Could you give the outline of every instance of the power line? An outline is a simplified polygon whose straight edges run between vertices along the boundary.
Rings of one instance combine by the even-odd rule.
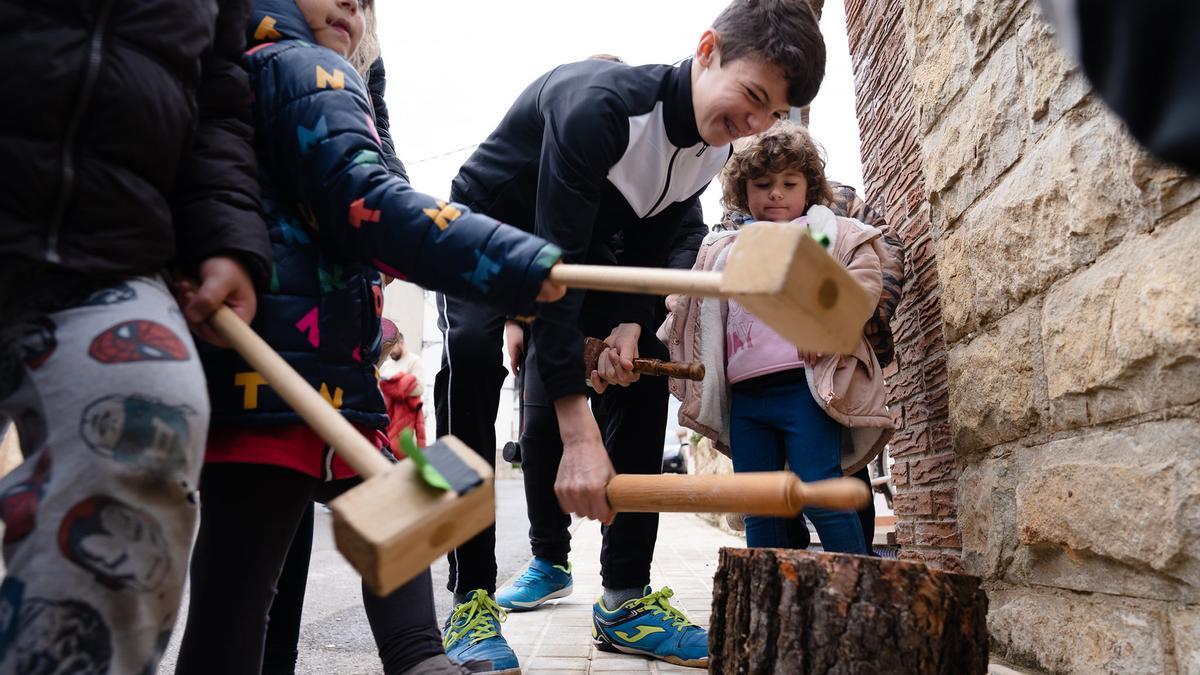
[[[478,147],[481,143],[474,143],[469,145],[426,157],[411,161],[405,162],[405,164],[410,166],[446,157],[466,151],[473,150]]]

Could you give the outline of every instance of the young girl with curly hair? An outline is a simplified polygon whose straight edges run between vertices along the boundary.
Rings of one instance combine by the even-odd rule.
[[[881,368],[865,337],[850,355],[834,355],[798,350],[733,300],[679,298],[659,334],[672,350],[672,359],[698,359],[706,363],[710,377],[700,383],[672,382],[672,391],[683,394],[679,422],[711,438],[731,455],[735,472],[783,470],[785,465],[807,482],[833,478],[859,470],[882,445],[894,423],[888,413]],[[834,216],[828,207],[834,199],[824,173],[824,160],[807,131],[786,120],[740,145],[722,173],[724,207],[751,215],[754,220],[785,222],[809,229],[868,292],[877,297],[881,288],[878,230],[853,219]],[[814,524],[825,551],[865,554],[868,549],[856,514],[811,507],[804,512]],[[788,531],[798,525],[783,518],[746,517],[747,545],[754,547],[787,547],[795,544]],[[698,255],[695,269],[722,270],[737,230],[710,233]]]

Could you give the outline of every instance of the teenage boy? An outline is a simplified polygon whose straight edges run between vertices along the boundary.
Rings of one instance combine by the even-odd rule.
[[[806,0],[734,0],[701,36],[692,57],[675,66],[653,65],[634,67],[598,60],[563,65],[538,78],[521,94],[500,124],[465,163],[452,185],[451,199],[506,222],[524,224],[562,248],[564,262],[663,266],[682,221],[729,156],[734,139],[764,131],[777,119],[813,100],[824,73],[825,50],[815,17]],[[626,419],[621,444],[610,436],[611,459],[588,405],[587,383],[599,395],[610,383],[628,387],[638,379],[630,361],[644,351],[664,352],[650,331],[655,297],[572,291],[556,305],[540,307],[532,326],[525,373],[526,418],[522,449],[531,508],[553,508],[556,501],[536,498],[553,492],[560,508],[606,524],[602,570],[605,592],[594,608],[594,633],[600,646],[700,667],[707,663],[706,634],[668,604],[669,589],[652,594],[647,586],[657,520],[652,514],[614,514],[605,497],[605,485],[615,472],[658,473],[661,465],[661,435],[643,438]],[[504,372],[498,346],[506,318],[485,308],[439,294],[439,325],[445,335],[442,368],[434,382],[438,434],[454,433],[490,461],[496,448],[494,422]],[[451,554],[449,585],[457,604],[444,630],[448,655],[457,660],[491,660],[495,672],[516,672],[517,659],[499,632],[501,611],[492,597],[496,585],[495,532],[490,528]],[[597,370],[586,374],[581,363],[584,335],[606,335],[609,346]],[[620,408],[636,418],[637,397],[625,397]],[[617,253],[608,244],[618,232],[624,245]],[[605,405],[610,420],[618,412]]]

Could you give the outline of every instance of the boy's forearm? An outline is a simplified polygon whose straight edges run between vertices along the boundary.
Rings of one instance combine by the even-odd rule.
[[[561,436],[565,446],[572,446],[573,442],[599,440],[599,432],[598,427],[587,403],[587,397],[582,394],[574,394],[554,400],[554,404],[559,425]]]

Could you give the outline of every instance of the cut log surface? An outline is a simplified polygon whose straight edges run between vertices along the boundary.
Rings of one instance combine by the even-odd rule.
[[[988,672],[987,597],[977,577],[940,571],[919,563],[850,555],[778,549],[722,548],[714,583],[710,635],[710,672],[725,675],[836,673],[870,674],[931,673],[962,675]]]

